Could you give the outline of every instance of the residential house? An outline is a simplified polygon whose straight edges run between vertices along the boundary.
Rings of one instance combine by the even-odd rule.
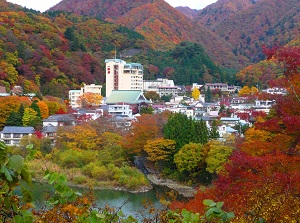
[[[220,125],[222,126],[218,126],[218,129],[219,135],[221,138],[226,134],[237,134],[238,132],[238,130],[232,128],[232,127],[224,125]]]
[[[283,88],[269,88],[261,91],[269,94],[286,95],[287,94],[287,90]]]
[[[5,126],[3,130],[0,133],[0,140],[1,140],[7,145],[11,146],[15,145],[19,145],[21,138],[25,136],[30,136],[34,134],[35,133],[35,129],[32,127],[14,126]]]
[[[6,96],[10,96],[9,92],[8,94],[5,87],[1,86],[0,87],[0,96],[5,97]]]
[[[55,141],[55,139],[57,134],[57,130],[58,126],[54,126],[51,124],[49,124],[47,125],[42,128],[42,132],[43,136],[51,140],[53,144]]]
[[[49,126],[47,125],[58,126],[64,126],[75,125],[76,121],[74,115],[68,114],[55,114],[57,115],[52,115],[48,117],[49,118],[43,120],[43,126]]]
[[[128,117],[130,116],[124,115],[114,115],[116,116],[111,116],[110,120],[111,124],[115,125],[118,128],[123,129],[121,130],[125,131],[129,130],[132,124],[132,122],[136,121],[136,117],[134,116]]]
[[[222,123],[228,126],[231,126],[232,127],[238,124],[239,124],[240,120],[240,118],[236,117],[221,117],[220,120]]]
[[[23,88],[20,86],[14,86],[11,90],[11,94],[16,95],[22,95],[23,93]]]

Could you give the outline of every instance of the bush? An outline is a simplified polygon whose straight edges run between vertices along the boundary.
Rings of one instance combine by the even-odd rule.
[[[80,168],[88,164],[88,163],[95,162],[97,159],[97,152],[95,151],[75,150],[64,150],[66,151],[59,152],[59,153],[57,156],[57,162],[63,167],[67,168],[71,168],[75,167]]]
[[[105,166],[96,166],[92,169],[91,173],[93,178],[95,178],[99,180],[103,180],[105,181],[109,180],[110,176],[110,173]]]
[[[75,176],[73,180],[75,184],[83,184],[87,183],[87,177],[82,175],[77,175],[79,176]]]

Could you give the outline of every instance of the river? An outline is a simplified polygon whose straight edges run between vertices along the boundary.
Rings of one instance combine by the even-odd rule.
[[[139,193],[131,193],[123,191],[111,190],[95,190],[94,192],[96,199],[96,203],[98,207],[105,207],[106,204],[117,209],[121,207],[124,214],[127,216],[131,215],[138,220],[142,220],[147,214],[145,211],[145,204],[148,208],[152,203],[155,208],[163,208],[159,201],[157,197],[157,189],[154,188],[153,190],[147,192]],[[41,207],[50,191],[52,190],[50,185],[38,183],[34,183],[34,190],[33,197],[36,207]],[[77,191],[82,192],[87,191],[81,188],[73,188]]]

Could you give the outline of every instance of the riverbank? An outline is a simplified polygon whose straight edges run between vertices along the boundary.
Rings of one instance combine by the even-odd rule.
[[[159,176],[160,175],[154,174],[148,174],[147,177],[150,182],[155,185],[161,186],[165,186],[173,190],[179,192],[177,193],[183,196],[183,197],[190,198],[194,197],[195,193],[196,193],[196,189],[193,188],[179,183],[169,179],[164,179]]]
[[[157,170],[153,165],[153,163],[148,160],[144,157],[135,157],[135,163],[138,168],[146,175],[148,180],[154,185],[167,187],[177,192],[184,197],[189,198],[195,197],[194,196],[196,192],[196,189],[188,186],[184,185],[181,183],[168,179],[166,179],[162,178]]]

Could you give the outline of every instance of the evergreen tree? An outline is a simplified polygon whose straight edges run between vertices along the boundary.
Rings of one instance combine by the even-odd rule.
[[[68,27],[64,33],[65,38],[71,41],[73,41],[75,38],[75,31],[74,27]]]
[[[185,145],[191,142],[196,143],[200,143],[204,144],[208,142],[209,134],[208,130],[204,121],[195,121],[191,118],[189,118],[184,114],[178,113],[174,113],[176,114],[171,115],[167,123],[164,127],[163,131],[164,133],[164,137],[167,139],[175,140],[176,142],[176,149],[178,150],[184,146]]]
[[[205,102],[212,102],[212,94],[209,86],[205,92]]]
[[[37,102],[35,99],[35,102],[34,100],[30,106],[30,108],[31,108],[37,112],[37,116],[41,118],[41,112],[39,106],[38,107]]]
[[[18,112],[21,116],[22,118],[24,114],[24,111],[25,109],[23,104],[21,104],[19,108]]]
[[[6,121],[6,124],[4,125],[9,126],[22,126],[23,124],[22,119],[22,115],[18,112],[12,111]]]
[[[172,95],[163,95],[162,97],[161,95],[161,100],[165,102],[170,102],[170,101],[172,97]]]
[[[215,120],[213,120],[210,132],[209,133],[209,137],[212,139],[216,139],[220,137],[218,130],[217,121]]]
[[[36,126],[41,124],[42,122],[42,118],[40,109],[38,105],[37,104],[38,101],[34,100],[30,106],[30,108],[34,110],[36,113],[34,118],[31,118],[29,122],[25,122],[27,123],[27,126],[32,126],[36,127]],[[24,121],[23,119],[23,123],[25,126]],[[24,118],[24,114],[25,115],[24,113],[23,118]],[[26,112],[26,109],[25,110]],[[28,113],[27,114],[28,116]]]
[[[196,128],[196,132],[195,137],[196,135],[196,140],[193,142],[198,143],[204,144],[208,142],[209,136],[209,132],[207,127],[204,121],[202,120],[198,121],[196,121],[195,124]]]

